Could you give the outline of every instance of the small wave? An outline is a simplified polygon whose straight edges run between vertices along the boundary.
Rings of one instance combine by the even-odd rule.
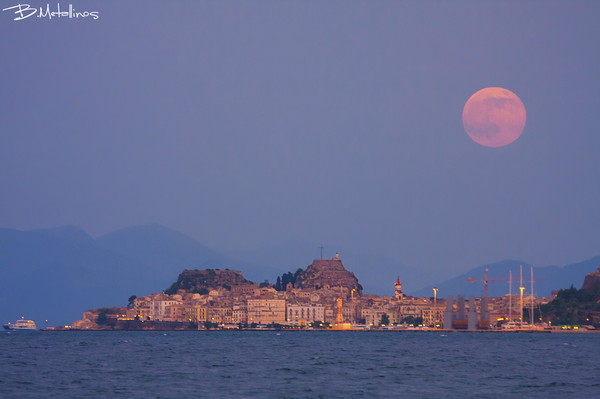
[[[559,387],[568,386],[573,386],[575,385],[571,383],[559,382],[552,382],[548,384],[546,384],[546,387],[550,387],[561,386]]]

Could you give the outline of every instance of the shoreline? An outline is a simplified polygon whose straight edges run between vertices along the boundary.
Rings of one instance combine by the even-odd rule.
[[[335,330],[331,329],[315,330],[285,329],[244,329],[240,330],[236,329],[214,329],[208,330],[204,329],[200,330],[191,329],[183,330],[166,330],[136,329],[122,330],[102,329],[94,330],[88,329],[84,330],[72,329],[53,329],[51,330],[41,329],[37,331],[48,332],[213,332],[217,333],[234,332],[304,332],[311,333],[334,332],[365,333],[478,333],[523,334],[599,334],[600,330],[510,330],[506,331],[500,330],[458,330],[454,329],[450,330],[439,329],[423,330]]]

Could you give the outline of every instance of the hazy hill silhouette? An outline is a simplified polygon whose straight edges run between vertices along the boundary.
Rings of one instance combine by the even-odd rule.
[[[28,231],[24,232],[10,229],[0,229],[0,320],[3,324],[21,317],[33,319],[43,328],[45,319],[49,319],[49,325],[67,324],[79,317],[84,310],[95,307],[126,304],[128,293],[144,288],[144,281],[139,280],[136,271],[144,269],[143,265],[117,255],[100,247],[92,237],[76,227],[60,227],[62,228]]]
[[[223,269],[227,268],[242,271],[245,278],[255,281],[265,277],[256,274],[262,267],[250,263],[237,260],[218,252],[183,234],[158,224],[129,227],[98,237],[96,241],[104,248],[120,255],[143,263],[156,275],[157,281],[167,281],[167,285],[152,289],[159,290],[164,290],[171,284],[184,269]]]
[[[51,326],[68,324],[80,318],[83,311],[104,306],[125,306],[130,295],[140,296],[162,291],[170,286],[184,269],[229,268],[245,272],[255,267],[229,258],[180,233],[159,225],[149,225],[123,229],[94,239],[82,230],[73,226],[30,231],[0,229],[0,320],[3,324],[9,321],[13,322],[22,316],[36,321],[40,327],[44,326],[44,320],[48,319]]]

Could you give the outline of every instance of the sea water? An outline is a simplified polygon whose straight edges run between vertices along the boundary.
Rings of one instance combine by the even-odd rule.
[[[553,398],[574,397],[600,398],[600,334],[556,334],[341,332],[200,332],[4,332],[0,333],[0,398],[87,397],[164,398],[208,397],[221,398],[369,398],[373,397],[446,398]]]

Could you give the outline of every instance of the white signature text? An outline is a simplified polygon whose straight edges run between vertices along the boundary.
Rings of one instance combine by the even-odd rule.
[[[4,8],[2,11],[14,10],[15,17],[15,21],[26,19],[37,14],[37,18],[46,18],[50,19],[55,18],[86,18],[90,17],[95,20],[99,18],[99,11],[93,11],[91,12],[87,11],[79,12],[74,9],[72,4],[69,4],[68,10],[61,11],[60,3],[57,2],[56,9],[51,9],[49,4],[47,4],[45,9],[42,7],[37,8],[33,7],[29,4],[20,4],[10,7]]]

